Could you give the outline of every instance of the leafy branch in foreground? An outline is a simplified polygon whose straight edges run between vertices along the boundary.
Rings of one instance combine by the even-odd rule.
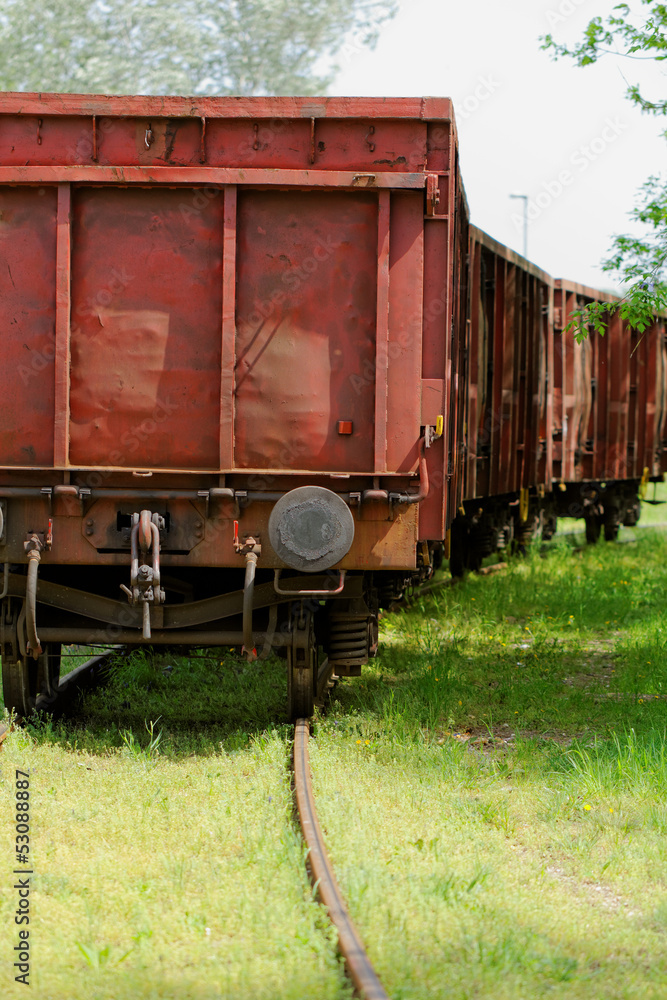
[[[581,67],[593,64],[604,55],[622,56],[631,59],[662,61],[667,60],[667,4],[659,3],[654,0],[640,0],[641,5],[648,8],[646,19],[632,13],[629,3],[620,3],[614,8],[614,12],[605,21],[600,17],[593,18],[585,29],[583,41],[572,47],[556,42],[552,35],[548,34],[542,38],[542,49],[551,50],[554,58],[570,57]],[[655,114],[667,114],[667,100],[650,101],[642,95],[637,85],[629,85],[627,96],[643,110]]]
[[[590,303],[574,313],[568,326],[579,342],[586,338],[589,329],[604,336],[609,317],[617,311],[636,331],[643,332],[650,326],[656,313],[667,311],[667,187],[654,175],[643,186],[643,202],[630,213],[633,219],[649,228],[649,234],[643,239],[626,235],[615,236],[612,255],[603,263],[603,270],[617,273],[626,288],[623,298],[616,302]]]
[[[650,325],[655,313],[667,309],[667,179],[654,174],[643,184],[638,205],[631,214],[631,218],[646,230],[643,236],[620,235],[614,238],[610,255],[603,265],[603,270],[614,273],[626,289],[623,298],[617,303],[592,303],[575,313],[569,325],[578,340],[585,339],[589,328],[604,335],[609,316],[617,311],[636,329],[642,332]],[[653,0],[639,0],[641,12],[635,1],[634,11],[629,3],[620,3],[606,19],[598,17],[592,19],[585,30],[583,40],[572,47],[557,43],[550,33],[542,38],[542,48],[551,51],[555,58],[566,57],[574,59],[579,66],[589,66],[605,55],[661,62],[667,60],[667,5]],[[627,98],[647,114],[667,115],[667,101],[663,99],[648,99],[637,84],[629,84]]]

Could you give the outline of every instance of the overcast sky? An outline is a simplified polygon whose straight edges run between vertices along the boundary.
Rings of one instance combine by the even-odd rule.
[[[667,77],[650,62],[604,58],[599,64],[580,69],[569,59],[555,61],[540,49],[539,37],[550,31],[560,41],[577,41],[590,18],[610,12],[617,0],[434,0],[402,0],[397,17],[383,28],[376,50],[369,52],[349,38],[339,57],[340,72],[329,93],[350,96],[447,96],[453,99],[458,128],[463,178],[473,222],[497,239],[522,253],[522,202],[508,198],[511,192],[529,195],[528,258],[552,274],[600,288],[613,288],[613,280],[599,268],[614,234],[628,232],[635,193],[649,174],[667,168],[667,142],[659,136],[666,120],[640,114],[624,97],[627,82],[644,82],[648,96],[666,98]]]

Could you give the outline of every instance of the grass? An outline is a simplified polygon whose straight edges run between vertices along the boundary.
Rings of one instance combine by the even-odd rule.
[[[312,754],[316,793],[334,860],[351,909],[393,998],[561,997],[652,998],[665,997],[667,914],[666,844],[667,814],[667,630],[664,595],[667,536],[656,532],[626,545],[601,545],[578,552],[562,542],[513,563],[505,575],[467,579],[463,585],[426,596],[412,611],[387,616],[383,622],[385,650],[355,687],[340,688],[333,710],[320,721]]]
[[[11,808],[13,768],[31,768],[31,792],[34,928],[31,933],[35,950],[31,981],[40,1000],[192,998],[199,1000],[245,997],[293,1000],[308,995],[343,1000],[351,995],[336,953],[334,935],[307,881],[303,848],[293,815],[289,769],[291,727],[276,724],[285,711],[284,663],[274,660],[249,665],[227,649],[187,658],[162,653],[117,658],[111,669],[107,685],[88,694],[73,716],[64,719],[34,718],[7,738],[1,754],[3,807]],[[0,920],[13,947],[13,893],[0,896]],[[0,834],[2,857],[13,856],[13,830],[5,823]],[[2,971],[3,996],[22,995],[8,977],[9,962]]]
[[[664,616],[667,533],[634,532],[629,542],[578,550],[564,539],[513,562],[506,572],[431,592],[409,610],[384,617],[382,653],[359,678],[337,685],[328,713],[317,720],[311,756],[318,807],[341,887],[392,998],[664,998],[667,940],[667,623]],[[117,660],[107,687],[89,694],[71,719],[33,721],[10,735],[1,756],[3,801],[11,802],[13,767],[31,767],[34,860],[33,984],[40,1000],[79,998],[345,997],[350,994],[335,954],[333,937],[303,873],[303,853],[292,813],[289,780],[290,728],[281,724],[286,689],[283,663],[272,660],[249,665],[228,651],[177,659],[164,650],[152,658],[138,654]],[[12,932],[12,893],[0,901],[2,925]],[[0,830],[3,857],[10,858],[11,828]],[[7,978],[7,962],[2,970],[4,996],[20,995]]]
[[[247,739],[243,750],[163,757],[158,729],[149,725],[143,736],[125,729],[120,747],[80,751],[66,746],[50,727],[31,726],[10,735],[2,754],[2,797],[9,813],[13,769],[31,767],[32,855],[34,867],[31,939],[34,957],[31,982],[40,1000],[72,998],[216,998],[221,997],[300,998],[308,994],[337,999],[349,996],[335,952],[332,933],[306,879],[302,846],[293,823],[286,734],[275,730]],[[13,893],[6,892],[0,905],[6,939],[13,945]],[[2,857],[9,859],[12,848],[9,823],[2,825]],[[3,967],[3,996],[22,995],[8,981],[8,961]]]

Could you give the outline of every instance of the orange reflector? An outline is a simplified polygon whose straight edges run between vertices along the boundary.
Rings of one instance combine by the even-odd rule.
[[[337,425],[338,429],[338,433],[342,435],[351,435],[353,431],[353,425],[352,421],[346,421],[340,420]]]

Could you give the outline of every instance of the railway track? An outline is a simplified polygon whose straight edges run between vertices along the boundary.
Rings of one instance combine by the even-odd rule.
[[[390,1000],[366,952],[361,938],[350,917],[334,874],[315,807],[309,761],[310,721],[302,717],[295,722],[293,758],[293,776],[296,808],[304,841],[308,850],[307,863],[310,877],[319,897],[337,931],[339,948],[357,995],[368,1000]],[[392,605],[391,611],[407,606],[420,596],[433,590],[452,585],[458,582],[454,579],[429,582],[415,589],[413,593]],[[316,704],[321,706],[336,677],[326,659],[318,672]],[[506,562],[480,569],[480,575],[489,575],[506,568]]]
[[[318,895],[337,931],[340,951],[357,994],[367,1000],[390,1000],[367,955],[362,941],[349,915],[335,877],[316,812],[310,772],[308,747],[310,736],[309,720],[301,718],[295,722],[293,769],[296,806],[304,840],[308,850],[308,864],[312,881],[317,888]]]
[[[57,691],[51,695],[40,695],[37,699],[35,705],[35,712],[46,711],[55,714],[59,714],[66,709],[74,694],[97,683],[104,667],[108,664],[112,657],[118,653],[118,649],[113,649],[95,656],[76,667],[61,679]],[[0,747],[6,738],[11,728],[6,722],[0,722]]]
[[[310,738],[310,721],[301,717],[295,724],[293,758],[293,773],[295,802],[304,841],[308,850],[307,863],[311,879],[319,897],[337,931],[339,949],[356,994],[366,1000],[389,1000],[389,996],[383,986],[367,954],[360,936],[348,912],[334,873],[316,811],[310,771],[308,746]],[[118,651],[113,649],[86,661],[62,678],[54,695],[40,695],[36,702],[35,711],[61,712],[73,692],[96,681],[102,669]],[[319,668],[316,687],[316,704],[322,706],[336,678],[332,667],[326,659]],[[424,584],[400,602],[394,607],[405,606],[424,593],[457,582],[442,580]],[[11,727],[0,722],[0,746],[9,732]],[[486,575],[504,568],[506,564],[499,564],[479,571]]]
[[[416,587],[398,600],[392,602],[387,610],[393,612],[411,606],[419,598],[427,593],[449,587],[456,586],[462,578],[456,577],[451,577],[435,580],[431,580]],[[474,571],[477,576],[488,576],[507,569],[507,562],[499,562]],[[380,618],[386,612],[380,611]]]
[[[295,799],[304,840],[308,850],[308,863],[310,874],[319,896],[337,930],[340,951],[357,994],[367,1000],[390,1000],[366,953],[360,937],[348,913],[333,872],[316,812],[310,773],[308,747],[310,732],[308,719],[298,719],[295,725],[293,764]],[[50,696],[40,695],[35,706],[35,711],[62,712],[75,692],[98,682],[101,670],[118,651],[115,649],[89,659],[62,678],[55,694]],[[332,682],[333,670],[325,659],[319,670],[317,688],[317,701],[322,703]],[[0,747],[11,729],[10,724],[0,723]]]

